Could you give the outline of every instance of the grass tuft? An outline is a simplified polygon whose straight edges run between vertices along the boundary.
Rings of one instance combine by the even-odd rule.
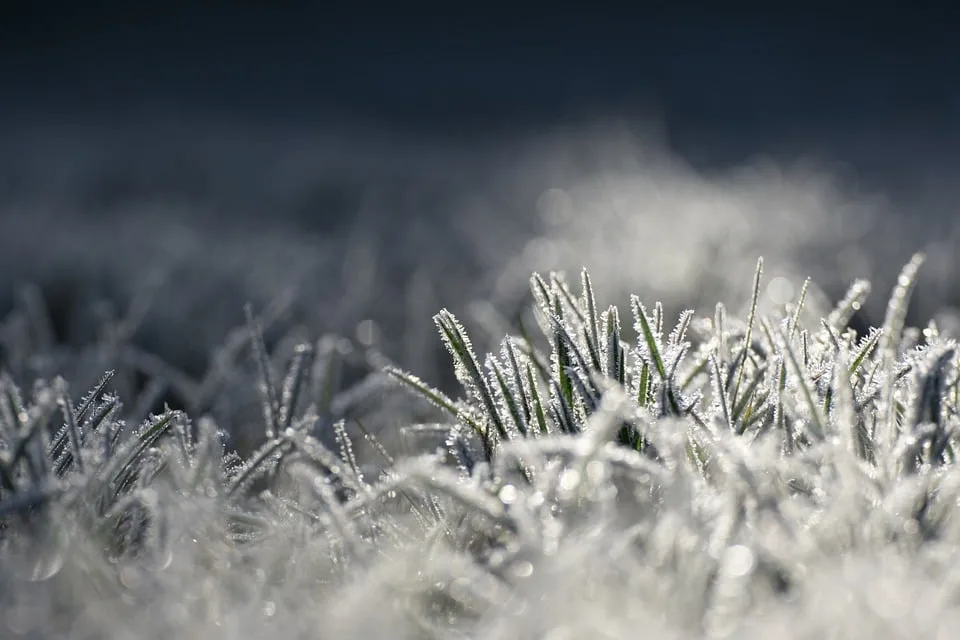
[[[10,633],[59,638],[85,625],[94,637],[126,637],[120,621],[137,619],[136,636],[289,637],[637,637],[945,637],[957,615],[960,481],[960,364],[956,342],[932,323],[923,331],[906,326],[906,309],[922,257],[905,266],[882,325],[860,336],[849,325],[870,287],[861,280],[816,324],[806,281],[794,304],[761,313],[762,261],[758,261],[746,318],[737,318],[720,302],[708,318],[684,311],[670,329],[662,305],[631,296],[632,334],[625,333],[618,307],[602,303],[586,270],[574,292],[560,273],[530,278],[538,336],[521,326],[487,354],[478,354],[461,321],[445,309],[433,318],[460,389],[449,395],[369,350],[361,358],[381,364],[358,382],[343,339],[289,335],[267,345],[260,320],[246,308],[246,326],[232,336],[201,382],[155,365],[155,384],[184,389],[184,409],[165,407],[132,422],[145,403],[136,397],[127,410],[119,394],[134,377],[122,368],[104,375],[77,401],[62,378],[20,381],[10,371],[0,378],[0,589]],[[248,456],[231,449],[231,435],[262,421],[258,440]],[[240,400],[252,408],[222,427],[211,409]],[[390,393],[395,387],[424,404],[402,404]],[[124,351],[125,334],[110,337],[109,352]],[[237,356],[251,346],[249,366]]]

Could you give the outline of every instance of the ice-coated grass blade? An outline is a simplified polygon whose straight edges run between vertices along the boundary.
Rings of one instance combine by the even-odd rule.
[[[925,255],[917,252],[903,268],[898,276],[897,283],[889,300],[884,319],[879,348],[876,353],[880,358],[890,358],[891,363],[896,358],[899,345],[903,335],[907,312],[911,296],[915,287],[919,270],[925,260]]]
[[[625,358],[624,349],[621,342],[621,330],[619,313],[616,307],[610,306],[602,316],[601,321],[604,328],[605,337],[604,344],[604,363],[603,374],[623,386],[625,381]]]
[[[712,378],[714,383],[714,393],[716,397],[716,401],[721,411],[721,416],[727,429],[732,431],[734,427],[728,401],[725,390],[723,386],[723,380],[717,358],[712,355],[710,358]]]
[[[58,388],[58,404],[64,418],[64,423],[70,448],[69,452],[74,465],[80,473],[83,473],[85,468],[81,447],[83,438],[69,398],[67,394],[66,382],[60,379],[55,384]]]
[[[853,282],[848,289],[844,297],[836,306],[827,317],[826,321],[835,331],[839,331],[848,325],[854,316],[862,307],[871,290],[871,283],[866,280],[860,279]]]
[[[762,279],[763,267],[763,259],[761,256],[757,262],[754,276],[751,301],[741,356],[735,364],[737,371],[735,384],[731,396],[731,401],[735,406],[739,397],[740,389],[745,370],[745,366],[748,359],[752,343],[752,337],[760,295],[760,284]]]
[[[530,410],[530,399],[526,388],[520,357],[514,340],[509,338],[505,341],[502,351],[502,357],[508,365],[512,386],[517,395],[518,408],[521,413],[522,431],[526,436],[533,417]]]
[[[741,395],[738,403],[734,406],[730,415],[731,424],[741,433],[743,432],[743,427],[737,428],[736,424],[743,424],[747,417],[747,410],[759,387],[765,380],[766,376],[765,372],[761,370],[757,370]],[[719,362],[717,362],[717,369],[714,375],[720,375]],[[723,387],[725,395],[727,387]]]
[[[258,369],[259,380],[258,387],[261,397],[261,404],[265,428],[265,433],[268,440],[274,437],[278,430],[278,418],[279,406],[272,368],[264,341],[263,330],[254,317],[252,305],[248,304],[244,307],[253,355]]]
[[[535,417],[537,426],[541,435],[548,435],[550,431],[548,425],[542,397],[540,391],[539,385],[535,377],[534,366],[528,363],[525,370],[526,378],[526,390],[530,407],[531,414]]]
[[[394,367],[387,367],[385,372],[409,387],[438,407],[449,413],[453,417],[457,416],[458,410],[454,401],[448,397],[441,391],[429,385],[414,375]]]
[[[346,422],[343,420],[338,420],[333,425],[333,429],[336,442],[339,449],[340,457],[350,470],[352,475],[362,487],[365,484],[362,471],[355,455],[352,440],[346,430]]]
[[[932,353],[926,354],[924,365],[915,375],[917,391],[905,417],[905,427],[916,435],[927,427],[925,452],[926,462],[930,464],[940,464],[949,440],[949,429],[946,424],[946,409],[944,400],[947,396],[947,369],[955,359],[955,351],[953,347],[933,349]]]
[[[792,339],[798,326],[800,317],[802,313],[811,280],[808,278],[804,280],[799,297],[789,323],[787,333],[787,338]]]
[[[849,365],[848,371],[850,375],[856,375],[870,356],[874,349],[878,344],[883,333],[883,329],[873,329],[861,342]]]
[[[586,324],[585,337],[594,368],[598,370],[602,369],[601,358],[600,319],[598,313],[596,301],[591,279],[586,269],[581,271],[581,280],[583,300],[582,302],[586,312]]]
[[[644,407],[648,405],[650,398],[650,394],[651,380],[649,364],[645,361],[641,365],[641,370],[638,378],[637,391],[637,399],[639,406]]]
[[[107,371],[100,379],[96,386],[84,396],[76,410],[72,412],[74,424],[84,420],[87,415],[95,404],[103,395],[107,385],[115,375],[113,371]],[[71,430],[65,422],[64,427],[57,433],[49,450],[50,457],[54,459],[60,458],[71,437]]]
[[[506,412],[513,424],[514,429],[521,435],[526,435],[526,423],[520,411],[520,406],[523,401],[508,383],[505,370],[494,356],[489,355],[485,361],[485,365],[494,385],[494,391],[500,405],[506,407]]]
[[[544,318],[549,318],[554,312],[554,294],[551,289],[541,275],[535,273],[531,276],[530,285],[535,305]]]
[[[111,458],[105,469],[101,473],[106,485],[110,487],[111,503],[127,483],[129,478],[135,475],[138,464],[145,451],[153,446],[173,429],[176,420],[182,416],[181,412],[171,410],[148,420]]]
[[[846,349],[842,349],[838,354],[838,364],[834,367],[832,384],[834,400],[830,417],[833,421],[837,431],[847,437],[849,449],[860,459],[870,463],[874,462],[874,446],[868,431],[863,417],[858,414],[855,399],[854,389],[850,379],[849,370],[852,364],[848,364],[852,359]]]
[[[227,488],[226,493],[227,497],[233,497],[244,490],[258,478],[269,472],[271,468],[285,452],[290,450],[292,445],[288,439],[278,437],[270,440],[259,448],[242,467],[237,475],[232,479]]]
[[[895,393],[896,375],[893,369],[898,357],[909,303],[916,281],[919,270],[925,259],[924,253],[916,253],[902,269],[888,303],[879,343],[874,352],[874,359],[879,366],[882,376],[878,408],[879,419],[874,434],[875,438],[889,453],[896,448],[899,431]]]
[[[550,284],[555,302],[560,304],[560,309],[554,309],[554,313],[560,317],[567,317],[566,311],[571,311],[574,317],[571,320],[571,326],[576,327],[587,323],[587,315],[580,300],[575,296],[567,284],[562,273],[551,273]]]
[[[690,309],[682,311],[677,323],[668,338],[667,346],[668,350],[679,348],[686,340],[687,331],[693,318],[694,312]]]
[[[658,346],[658,339],[653,330],[645,308],[637,296],[631,296],[631,304],[636,323],[636,330],[643,338],[646,349],[647,360],[653,365],[661,381],[665,381],[667,377],[667,371]]]
[[[462,421],[481,437],[485,437],[486,429],[458,408],[456,403],[441,391],[429,385],[414,375],[391,366],[385,369],[386,373],[410,388],[435,406],[446,412],[452,417]]]
[[[956,536],[957,472],[960,378],[951,327],[924,332],[901,326],[887,358],[878,356],[886,332],[874,329],[864,337],[826,318],[812,335],[810,299],[802,289],[796,304],[760,317],[756,279],[749,319],[728,317],[720,304],[710,319],[682,314],[671,331],[662,307],[634,309],[636,336],[624,343],[617,308],[598,313],[592,284],[584,273],[575,298],[558,277],[542,283],[538,344],[510,336],[490,355],[476,354],[454,316],[439,315],[437,324],[465,390],[447,396],[410,374],[388,367],[389,375],[452,417],[443,426],[410,427],[431,449],[393,455],[355,418],[402,422],[405,406],[385,393],[383,407],[350,402],[335,384],[317,383],[328,363],[317,365],[312,346],[296,350],[275,390],[274,437],[244,460],[227,448],[211,416],[198,416],[196,443],[186,414],[162,413],[127,434],[118,398],[99,389],[88,404],[70,405],[64,389],[41,380],[24,397],[13,384],[26,370],[20,367],[0,388],[0,553],[50,524],[83,527],[72,540],[65,575],[46,584],[72,598],[74,582],[120,610],[174,598],[190,604],[191,623],[216,608],[216,623],[229,622],[235,586],[257,629],[277,624],[295,605],[322,620],[313,599],[362,612],[357,597],[400,603],[382,619],[361,620],[363,630],[414,617],[437,636],[510,636],[510,626],[482,627],[488,620],[513,622],[513,603],[553,629],[570,622],[539,615],[539,585],[605,600],[638,593],[664,614],[649,631],[694,636],[768,607],[792,607],[844,569],[816,559],[856,556],[855,580],[906,570],[910,589],[918,586],[915,560],[950,580],[950,543]],[[247,421],[245,400],[225,394],[207,404],[228,433]],[[465,616],[465,593],[488,583],[497,585],[498,604],[451,623],[450,612]],[[375,477],[346,432],[356,424],[388,468]],[[643,627],[645,612],[641,611],[611,635],[626,635]],[[303,340],[297,331],[280,343],[278,354]],[[97,556],[101,549],[123,551],[123,562]],[[571,632],[591,635],[593,618],[588,617]],[[337,345],[334,362],[347,364],[345,342]],[[327,429],[332,445],[309,434]],[[614,415],[606,400],[623,393]],[[59,430],[51,445],[44,441],[51,426]],[[285,597],[290,587],[311,597]]]
[[[360,479],[353,475],[352,471],[342,459],[325,446],[318,439],[295,430],[295,432],[287,432],[280,437],[293,449],[326,475],[335,476],[344,487],[355,494],[359,494],[365,491]]]
[[[556,379],[551,379],[550,383],[553,400],[550,405],[555,421],[562,433],[574,433],[577,431],[575,413],[575,408],[572,403],[567,401],[566,397],[561,391],[559,384]]]
[[[810,422],[816,436],[822,440],[826,435],[825,422],[821,408],[814,398],[815,393],[805,366],[797,355],[791,343],[779,329],[774,329],[770,331],[779,337],[779,343],[797,379],[801,394],[810,415]],[[768,322],[764,317],[763,322]]]
[[[315,353],[315,346],[311,343],[304,343],[297,346],[281,387],[281,391],[278,422],[279,429],[282,431],[290,427],[299,401],[304,391],[310,384],[310,378],[313,368],[313,360]]]
[[[541,379],[545,380],[549,378],[550,374],[550,368],[542,354],[536,348],[521,316],[518,322],[520,336],[522,340],[519,344],[515,343],[531,361]]]
[[[445,346],[453,358],[457,378],[467,391],[468,395],[479,399],[488,423],[492,425],[502,439],[508,439],[508,434],[498,412],[486,380],[481,372],[470,342],[463,328],[451,312],[443,310],[434,317]]]
[[[573,386],[567,371],[568,367],[572,365],[572,361],[568,351],[568,346],[571,342],[565,334],[565,329],[563,319],[563,311],[559,295],[555,294],[552,299],[553,305],[552,313],[548,316],[549,324],[552,334],[552,375],[557,382],[555,389],[555,394],[566,407],[572,409],[574,402]]]

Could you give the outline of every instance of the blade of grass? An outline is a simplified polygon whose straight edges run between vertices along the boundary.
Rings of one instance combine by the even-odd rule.
[[[643,337],[649,358],[661,380],[666,380],[667,374],[665,365],[660,353],[657,343],[657,337],[655,336],[645,309],[637,296],[631,296],[631,303],[636,321],[636,329]]]
[[[737,373],[735,385],[731,397],[732,404],[736,405],[739,397],[739,392],[742,381],[749,352],[751,348],[753,328],[756,321],[756,314],[759,301],[760,291],[760,285],[762,277],[763,267],[763,258],[758,258],[754,276],[751,302],[744,341],[744,345],[741,357],[737,363]]]
[[[259,379],[258,389],[261,395],[261,402],[264,421],[266,438],[271,439],[275,436],[278,430],[278,415],[279,406],[274,378],[263,336],[262,330],[253,315],[252,305],[248,304],[244,308],[254,357],[258,367]]]
[[[456,372],[458,379],[468,392],[479,398],[484,409],[487,419],[493,426],[501,438],[508,439],[508,434],[498,412],[486,380],[481,372],[470,342],[463,328],[452,313],[444,309],[433,318],[440,332],[444,343],[453,358]]]

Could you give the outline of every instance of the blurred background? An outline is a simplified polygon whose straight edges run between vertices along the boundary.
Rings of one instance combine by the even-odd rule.
[[[878,322],[897,271],[915,250],[927,250],[915,318],[948,312],[960,293],[956,279],[960,143],[960,23],[949,15],[871,7],[862,11],[766,4],[728,9],[676,5],[618,13],[558,9],[538,14],[506,9],[437,12],[300,3],[230,2],[72,3],[51,1],[5,3],[0,23],[0,311],[29,306],[39,291],[53,318],[45,339],[60,344],[82,343],[132,306],[137,328],[130,339],[189,375],[198,376],[229,329],[242,323],[245,301],[259,309],[287,293],[292,301],[284,322],[314,334],[331,331],[369,345],[433,381],[440,381],[432,314],[447,306],[464,318],[481,343],[502,331],[525,302],[530,272],[591,267],[604,303],[618,302],[630,291],[678,310],[682,305],[710,309],[718,299],[735,308],[747,298],[755,258],[765,256],[771,304],[790,301],[807,275],[819,283],[814,298],[824,305],[840,296],[853,278],[870,277],[877,286],[860,322]]]

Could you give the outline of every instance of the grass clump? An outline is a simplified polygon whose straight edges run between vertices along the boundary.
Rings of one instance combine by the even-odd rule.
[[[434,318],[462,391],[456,398],[387,363],[356,387],[340,388],[330,339],[288,342],[283,358],[269,352],[260,321],[249,310],[243,338],[217,376],[241,366],[235,356],[249,346],[253,368],[261,437],[248,455],[227,454],[224,434],[247,424],[218,426],[209,411],[221,392],[209,381],[186,411],[165,409],[129,427],[108,374],[77,402],[62,379],[34,381],[27,400],[11,375],[0,381],[0,567],[8,625],[18,633],[55,637],[67,631],[101,637],[160,637],[172,633],[231,638],[283,633],[296,637],[574,638],[579,637],[946,637],[960,613],[956,550],[960,541],[957,419],[960,390],[956,342],[932,323],[922,330],[905,327],[906,310],[921,257],[904,268],[882,326],[859,336],[848,324],[870,288],[858,281],[835,309],[806,309],[806,285],[794,303],[774,313],[759,313],[763,262],[758,263],[750,304],[740,319],[720,304],[709,318],[687,311],[671,322],[660,305],[630,299],[631,322],[622,322],[617,306],[601,307],[586,270],[576,292],[559,273],[530,280],[539,337],[522,330],[481,358],[458,319],[445,309]],[[386,375],[436,408],[435,422],[420,424],[412,412],[399,415],[407,432],[439,435],[440,446],[406,453],[388,445],[389,431],[372,427],[350,407],[382,397]]]

